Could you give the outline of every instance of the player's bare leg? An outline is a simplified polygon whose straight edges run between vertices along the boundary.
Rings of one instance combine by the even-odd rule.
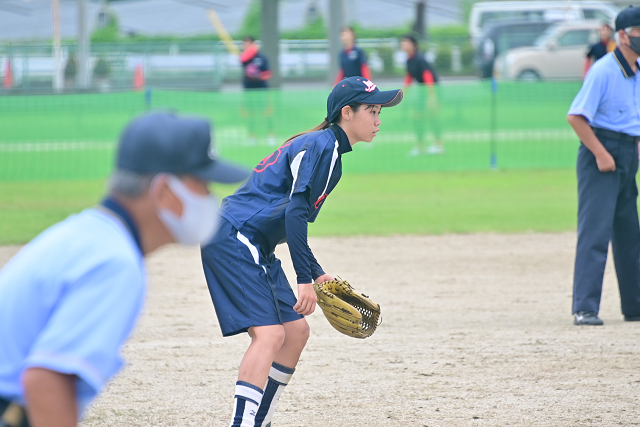
[[[241,362],[236,386],[234,412],[231,427],[253,427],[255,423],[255,418],[263,398],[263,387],[267,382],[272,362],[285,341],[285,328],[281,325],[251,327],[248,331],[252,340],[250,345]]]
[[[281,325],[271,325],[267,326],[258,326],[249,328],[249,334],[252,339],[251,343],[241,362],[239,371],[238,380],[261,386],[265,384],[267,379],[270,365],[285,342],[285,328]]]
[[[285,334],[284,342],[274,359],[275,362],[294,369],[297,364],[300,356],[308,340],[310,333],[310,328],[305,318],[299,320],[283,323]]]
[[[269,425],[271,421],[280,397],[293,374],[301,354],[309,338],[310,330],[306,319],[302,319],[284,323],[285,337],[284,343],[276,355],[269,372],[268,380],[265,387],[262,401],[255,419],[255,426],[260,427]]]

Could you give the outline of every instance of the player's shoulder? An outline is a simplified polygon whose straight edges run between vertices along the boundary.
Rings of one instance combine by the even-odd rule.
[[[427,56],[426,53],[422,52],[420,52],[419,57],[420,62],[423,64],[424,64],[425,67],[430,68],[432,67],[431,63],[427,60]]]

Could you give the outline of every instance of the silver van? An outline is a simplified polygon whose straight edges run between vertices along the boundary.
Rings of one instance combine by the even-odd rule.
[[[595,43],[599,40],[598,31],[602,25],[600,21],[592,20],[577,22],[565,22],[556,24],[550,27],[541,35],[531,47],[521,47],[509,50],[498,57],[495,62],[494,69],[494,76],[499,79],[528,81],[551,80],[581,80],[582,76],[585,56],[589,45]]]
[[[611,2],[599,1],[492,1],[475,3],[472,7],[469,20],[469,30],[472,44],[476,46],[484,28],[490,24],[503,21],[573,21],[596,20],[613,24],[620,9]]]

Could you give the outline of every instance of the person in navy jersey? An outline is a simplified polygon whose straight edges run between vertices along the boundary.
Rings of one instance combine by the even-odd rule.
[[[272,112],[271,102],[268,91],[268,82],[271,77],[271,73],[268,60],[266,56],[260,52],[259,48],[252,36],[246,36],[243,40],[243,51],[241,54],[240,59],[243,69],[243,86],[245,90],[242,113],[247,119],[250,145],[255,145],[258,131],[258,117],[263,116],[266,120],[264,121],[267,126],[268,136],[267,141],[269,145],[276,145],[273,127]]]
[[[369,80],[371,79],[369,68],[368,68],[366,55],[364,51],[355,45],[356,41],[356,35],[354,29],[350,27],[342,27],[340,34],[340,39],[344,48],[340,53],[340,68],[335,81],[335,85],[344,78],[356,76],[361,76]]]
[[[248,180],[232,195],[224,199],[221,208],[221,225],[213,240],[202,248],[203,268],[222,333],[226,337],[248,331],[251,343],[241,362],[236,385],[234,410],[231,426],[266,426],[270,424],[278,399],[291,378],[309,336],[309,327],[304,317],[314,312],[317,300],[312,284],[334,279],[319,264],[307,243],[308,223],[315,221],[322,207],[340,180],[342,173],[342,156],[352,151],[352,146],[360,141],[371,142],[379,130],[381,108],[396,106],[403,98],[402,90],[380,91],[374,83],[362,77],[352,77],[343,80],[334,87],[327,100],[327,118],[312,130],[292,137],[255,167]],[[297,299],[287,280],[280,263],[274,254],[276,245],[287,242],[297,278]]]
[[[637,207],[638,190],[636,180],[638,165],[638,142],[640,138],[640,75],[637,62],[640,55],[640,8],[629,7],[618,14],[615,21],[618,47],[597,61],[588,72],[581,89],[575,98],[568,112],[567,119],[580,140],[577,163],[578,199],[578,225],[573,290],[573,312],[575,325],[603,325],[603,320],[598,316],[602,292],[603,280],[610,242],[614,259],[620,294],[621,310],[625,321],[640,321],[640,229]]]
[[[414,80],[418,83],[414,91],[407,90],[408,105],[413,108],[414,125],[417,141],[416,146],[409,154],[413,156],[421,154],[444,154],[444,148],[442,143],[441,130],[439,119],[439,110],[437,90],[437,86],[439,79],[433,67],[425,58],[424,54],[420,52],[417,40],[412,35],[405,35],[401,41],[401,48],[407,55],[407,71],[404,82],[406,90]],[[426,121],[430,122],[436,141],[426,149],[424,140]]]
[[[209,123],[201,119],[154,113],[132,120],[123,131],[116,156],[116,169],[110,177],[108,195],[101,203],[48,228],[19,251],[0,271],[0,427],[74,427],[89,404],[123,365],[120,350],[141,312],[146,290],[146,274],[142,258],[164,245],[175,242],[188,245],[198,245],[210,239],[216,230],[218,202],[209,192],[208,183],[214,181],[233,183],[244,179],[249,175],[246,171],[224,163],[213,156]]]

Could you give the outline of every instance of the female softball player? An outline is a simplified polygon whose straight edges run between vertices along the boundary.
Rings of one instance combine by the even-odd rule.
[[[371,142],[380,128],[380,108],[396,106],[403,98],[402,90],[381,91],[370,81],[362,77],[351,77],[341,81],[334,87],[327,100],[327,116],[323,122],[310,131],[294,136],[256,166],[246,183],[222,202],[220,228],[211,242],[202,248],[203,267],[220,326],[224,337],[248,331],[252,341],[240,363],[231,427],[269,426],[278,400],[293,373],[309,336],[309,327],[304,317],[315,310],[317,298],[313,288],[313,281],[320,283],[334,278],[324,272],[307,244],[307,222],[314,222],[325,200],[338,183],[342,173],[341,157],[360,141]],[[287,241],[297,278],[298,299],[294,294],[274,253],[276,245]]]
[[[416,147],[410,152],[411,157],[422,154],[444,154],[444,148],[442,141],[439,119],[439,107],[437,99],[437,87],[439,79],[432,65],[425,59],[424,55],[419,49],[418,41],[412,35],[405,35],[401,41],[401,48],[407,55],[407,72],[404,83],[406,90],[415,79],[419,85],[413,93],[407,92],[407,98],[409,105],[413,110],[414,126],[417,139]],[[430,121],[435,138],[435,142],[427,149],[424,145],[425,127],[426,121]]]

